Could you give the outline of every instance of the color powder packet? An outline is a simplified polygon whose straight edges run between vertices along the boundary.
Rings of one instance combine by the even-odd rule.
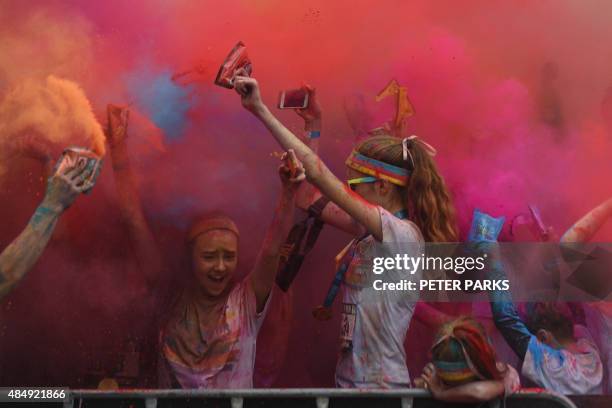
[[[252,72],[252,65],[247,54],[245,44],[239,41],[231,51],[221,66],[214,82],[215,84],[229,89],[234,89],[233,81],[237,73],[240,69],[244,69],[250,76]]]
[[[471,226],[468,236],[468,241],[473,242],[478,242],[482,241],[491,242],[496,242],[504,224],[505,220],[504,216],[497,218],[491,216],[475,208]]]
[[[63,173],[66,168],[75,166],[80,169],[85,169],[85,173],[90,175],[83,182],[94,184],[101,170],[101,166],[102,162],[101,158],[90,150],[78,147],[71,147],[64,150],[60,158],[56,164],[54,174]],[[92,189],[90,188],[84,193],[87,193]]]

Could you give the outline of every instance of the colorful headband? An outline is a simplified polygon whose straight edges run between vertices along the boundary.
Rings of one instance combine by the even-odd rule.
[[[436,369],[436,373],[441,380],[447,384],[460,383],[476,379],[477,375],[473,372],[466,362],[432,361]]]
[[[349,167],[360,172],[377,178],[386,180],[394,184],[401,186],[405,186],[407,185],[409,173],[407,169],[396,166],[374,159],[365,156],[354,150],[344,163]]]
[[[463,343],[452,334],[447,334],[438,339],[431,348],[432,350],[442,342],[448,339],[454,340],[460,347],[460,351],[464,358],[464,362],[433,361],[433,363],[439,376],[447,383],[460,382],[475,378],[482,380],[486,379],[476,368],[464,347]]]

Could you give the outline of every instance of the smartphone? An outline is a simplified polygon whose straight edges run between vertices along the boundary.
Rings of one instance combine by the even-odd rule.
[[[279,96],[278,109],[305,109],[308,105],[308,92],[304,89],[295,89],[293,90],[282,91]]]

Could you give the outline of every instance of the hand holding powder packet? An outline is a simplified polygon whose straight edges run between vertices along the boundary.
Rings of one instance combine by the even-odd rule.
[[[102,160],[98,155],[91,151],[91,150],[79,147],[71,147],[65,149],[62,154],[55,167],[54,174],[64,174],[68,168],[74,167],[79,170],[83,170],[84,179],[82,181],[84,186],[86,186],[84,191],[87,195],[95,184],[101,170]]]
[[[250,76],[252,72],[252,65],[247,53],[245,44],[239,41],[226,58],[219,70],[214,83],[217,85],[230,89],[234,88],[233,81],[239,70],[243,70]]]

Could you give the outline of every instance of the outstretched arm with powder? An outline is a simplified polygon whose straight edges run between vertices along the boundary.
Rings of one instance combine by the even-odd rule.
[[[318,156],[320,139],[322,128],[322,110],[315,89],[307,85],[303,88],[309,93],[309,103],[307,108],[297,110],[298,115],[304,119],[306,136],[305,141],[307,145]],[[321,217],[322,221],[355,236],[360,236],[364,234],[365,230],[357,221],[333,202],[328,202],[321,213]],[[300,187],[296,198],[298,207],[305,211],[321,197],[321,193],[311,183],[303,183]]]
[[[79,168],[75,165],[64,168],[61,173],[54,175],[48,179],[46,193],[42,202],[38,207],[26,227],[21,233],[0,255],[0,299],[7,295],[21,280],[33,266],[42,253],[50,239],[60,216],[74,201],[80,193],[91,188],[92,184],[87,181],[91,175],[90,168]]]
[[[153,287],[159,274],[161,263],[158,249],[144,214],[136,186],[135,177],[130,161],[126,140],[129,112],[127,108],[109,104],[107,108],[108,118],[108,128],[106,134],[109,144],[113,170],[122,220],[127,229],[137,263],[145,275],[149,287]]]
[[[285,240],[289,229],[293,220],[293,211],[295,204],[295,199],[296,191],[301,181],[305,178],[302,166],[298,164],[297,172],[292,175],[288,163],[289,159],[297,162],[294,152],[290,150],[284,156],[284,163],[280,166],[279,171],[283,187],[274,216],[265,236],[264,241],[255,265],[250,276],[250,282],[254,290],[257,301],[257,312],[262,311],[271,290],[278,267],[281,247]]]
[[[561,243],[588,242],[595,234],[612,216],[612,198],[609,198],[586,214],[580,219],[569,229],[564,233],[561,239]]]
[[[284,149],[293,149],[299,159],[303,162],[308,180],[326,196],[343,210],[355,219],[378,240],[382,240],[382,224],[377,207],[370,204],[352,191],[337,178],[311,149],[281,123],[270,111],[261,98],[258,82],[253,78],[240,76],[234,80],[235,90],[241,95],[243,106],[254,114],[268,129]]]

